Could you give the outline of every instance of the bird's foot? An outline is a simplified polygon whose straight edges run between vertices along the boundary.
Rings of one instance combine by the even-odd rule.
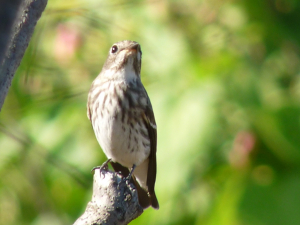
[[[91,172],[94,172],[96,169],[100,169],[100,176],[103,171],[107,171],[108,169],[108,163],[112,160],[110,159],[106,160],[101,166],[97,166],[92,169]],[[104,176],[105,178],[105,175]]]
[[[136,166],[134,163],[133,166],[131,169],[129,174],[126,178],[126,180],[130,181],[135,168],[136,168]]]

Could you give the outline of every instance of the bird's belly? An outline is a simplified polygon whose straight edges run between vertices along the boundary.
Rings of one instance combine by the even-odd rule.
[[[97,129],[96,136],[99,143],[107,157],[127,167],[132,167],[134,164],[138,166],[148,158],[150,153],[150,141],[147,137],[148,133],[145,127],[143,127],[141,123],[137,123],[134,119],[129,120],[127,117],[122,120],[121,111],[119,115],[110,116],[104,114],[103,117],[98,120],[93,129]]]

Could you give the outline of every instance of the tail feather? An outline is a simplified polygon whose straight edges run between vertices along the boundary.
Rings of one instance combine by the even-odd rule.
[[[155,194],[155,192],[154,192],[150,194],[151,205],[153,208],[158,210],[159,208],[159,204],[157,198]]]

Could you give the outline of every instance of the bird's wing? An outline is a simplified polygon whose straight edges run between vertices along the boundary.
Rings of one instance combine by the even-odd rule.
[[[157,141],[157,129],[154,114],[149,98],[148,97],[148,102],[145,112],[144,110],[143,118],[147,128],[150,141],[150,151],[148,169],[147,177],[147,181],[148,191],[150,196],[151,202],[152,207],[156,209],[160,208],[159,207],[159,204],[156,197],[154,189],[156,179],[157,167],[156,161]]]
[[[157,168],[156,161],[157,141],[157,129],[154,115],[152,107],[150,101],[149,102],[143,114],[143,119],[147,129],[150,141],[150,149],[149,162],[147,178],[147,182],[148,190],[150,194],[154,193],[154,188],[156,177]]]

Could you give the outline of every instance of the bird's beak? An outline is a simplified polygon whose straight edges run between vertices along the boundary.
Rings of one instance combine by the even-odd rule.
[[[137,43],[134,44],[128,47],[128,51],[133,51],[138,52],[139,48],[140,50],[140,45]]]

